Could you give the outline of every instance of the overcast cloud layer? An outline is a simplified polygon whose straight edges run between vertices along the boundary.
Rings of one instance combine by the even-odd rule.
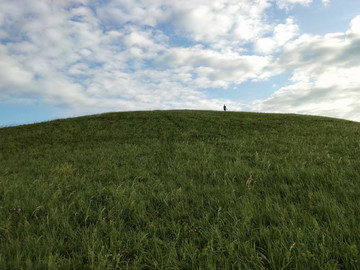
[[[112,111],[167,109],[219,109],[225,103],[233,110],[314,114],[360,121],[360,15],[355,17],[349,22],[347,31],[322,35],[311,35],[302,32],[295,18],[289,15],[275,20],[271,17],[271,10],[283,10],[285,15],[296,6],[308,6],[312,0],[154,0],[126,0],[108,1],[76,0],[72,1],[0,0],[0,103],[48,104],[57,107],[71,115]],[[247,103],[230,98],[212,97],[213,91],[235,91],[237,85],[247,82],[265,81],[284,73],[292,74],[289,83],[279,89],[275,88],[271,96]],[[322,5],[330,5],[330,0],[322,0]]]

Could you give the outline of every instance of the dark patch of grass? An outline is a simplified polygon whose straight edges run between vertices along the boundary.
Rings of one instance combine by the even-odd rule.
[[[291,115],[196,111],[154,111],[145,112],[113,113],[0,129],[0,269],[240,269],[356,269],[360,264],[360,139],[360,127],[358,123],[328,118]]]

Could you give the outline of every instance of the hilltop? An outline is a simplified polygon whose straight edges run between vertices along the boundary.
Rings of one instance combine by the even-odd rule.
[[[294,115],[235,112],[191,111],[152,111],[111,113],[52,121],[41,123],[0,129],[0,269],[234,269],[356,269],[360,263],[360,139],[360,123],[322,117]]]

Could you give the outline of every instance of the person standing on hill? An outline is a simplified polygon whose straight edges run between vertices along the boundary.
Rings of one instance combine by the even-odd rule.
[[[224,103],[223,110],[226,111],[227,110],[226,105]]]

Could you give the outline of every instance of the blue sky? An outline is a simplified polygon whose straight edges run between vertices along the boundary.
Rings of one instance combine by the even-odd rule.
[[[356,0],[123,0],[106,1],[92,0],[47,1],[28,0],[0,0],[0,126],[17,125],[97,113],[117,111],[181,109],[221,110],[224,103],[231,111],[252,111],[320,115],[360,121],[360,1]]]

